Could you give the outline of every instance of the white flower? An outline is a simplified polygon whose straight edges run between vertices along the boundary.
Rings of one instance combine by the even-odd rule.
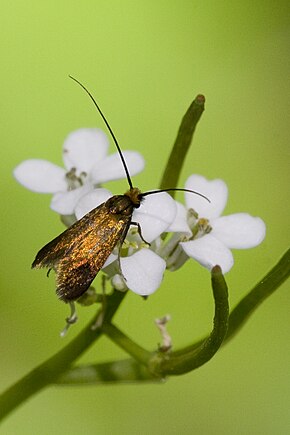
[[[228,190],[224,181],[219,179],[209,181],[205,178],[199,175],[193,175],[188,178],[185,187],[187,189],[198,191],[209,198],[211,202],[209,203],[199,196],[186,192],[185,197],[186,207],[188,211],[187,224],[184,223],[185,209],[181,204],[178,205],[179,211],[174,222],[168,229],[168,231],[173,231],[180,227],[184,226],[184,232],[188,235],[188,223],[192,233],[190,237],[187,237],[188,241],[183,241],[180,244],[186,255],[196,260],[203,266],[211,270],[213,266],[218,265],[222,268],[223,273],[228,272],[234,264],[233,256],[230,249],[245,249],[254,247],[260,244],[264,239],[266,230],[265,223],[258,217],[253,217],[246,213],[238,213],[221,217],[221,215],[226,205],[228,194]]]
[[[127,288],[140,295],[145,296],[150,295],[158,289],[161,283],[166,266],[165,260],[155,253],[152,248],[148,246],[142,241],[135,228],[131,227],[133,229],[128,232],[125,243],[126,256],[120,256],[120,262],[121,270],[124,277],[125,281],[120,277],[116,253],[111,254],[104,266],[105,271],[116,280],[116,286],[118,289]],[[165,232],[174,219],[176,214],[176,205],[174,200],[166,193],[160,193],[146,196],[138,209],[134,210],[132,221],[140,224],[143,239],[152,245],[158,240],[160,235]],[[80,199],[75,210],[76,215],[78,219],[113,195],[105,189],[96,189]]]
[[[32,159],[24,161],[15,168],[14,175],[17,181],[27,188],[35,192],[42,193],[52,193],[53,197],[51,203],[51,208],[62,215],[70,215],[74,213],[74,209],[79,199],[94,188],[105,182],[120,179],[125,177],[125,172],[118,153],[107,156],[109,144],[107,137],[102,130],[92,128],[90,129],[80,129],[69,134],[64,142],[63,149],[63,158],[65,169],[58,166],[48,161],[39,159]],[[144,159],[138,152],[132,151],[124,151],[123,154],[129,170],[130,175],[134,175],[140,172],[144,167]]]

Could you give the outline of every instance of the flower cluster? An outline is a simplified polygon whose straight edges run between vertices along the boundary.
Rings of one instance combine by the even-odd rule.
[[[79,199],[89,192],[103,183],[114,180],[125,178],[124,169],[117,152],[108,156],[109,141],[106,135],[102,130],[93,128],[89,129],[80,129],[69,134],[63,145],[63,159],[65,168],[62,168],[48,161],[39,159],[32,159],[24,161],[15,168],[14,175],[18,182],[27,188],[38,193],[52,193],[51,209],[62,215],[69,215],[73,214]],[[131,176],[143,171],[144,166],[144,159],[138,152],[125,150],[123,154]]]
[[[190,192],[185,192],[185,205],[173,200],[166,192],[145,197],[140,207],[134,211],[132,221],[141,224],[143,241],[135,227],[129,230],[121,250],[120,262],[116,251],[112,253],[102,269],[112,280],[114,287],[120,290],[129,289],[140,295],[146,296],[156,291],[161,283],[165,269],[176,270],[189,258],[193,258],[209,270],[218,263],[224,274],[230,270],[234,262],[231,249],[245,249],[254,247],[261,243],[265,236],[265,224],[260,218],[244,213],[221,216],[227,203],[228,191],[226,184],[220,179],[210,181],[199,175],[190,175],[185,185],[186,189],[198,191],[210,199],[210,203]],[[16,180],[29,189],[37,192],[53,194],[50,208],[62,215],[74,215],[77,220],[111,197],[112,193],[101,187],[102,183],[124,177],[124,169],[117,153],[107,157],[108,139],[100,129],[82,129],[70,134],[64,143],[63,156],[66,170],[44,160],[26,160],[15,169],[14,173]],[[139,153],[126,150],[123,154],[131,176],[139,172],[144,168],[144,160]]]

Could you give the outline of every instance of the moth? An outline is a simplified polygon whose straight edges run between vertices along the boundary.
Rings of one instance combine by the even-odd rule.
[[[132,221],[133,210],[138,208],[148,195],[175,190],[192,192],[208,200],[203,194],[187,189],[173,189],[156,190],[142,193],[139,189],[133,186],[126,163],[117,140],[101,109],[88,89],[74,77],[69,77],[79,84],[90,97],[102,118],[110,133],[120,156],[129,186],[125,194],[113,196],[87,214],[42,248],[37,254],[31,268],[46,268],[53,269],[56,273],[56,292],[59,298],[66,303],[70,303],[78,299],[87,290],[113,250],[117,246],[121,248],[131,225],[137,226],[139,234],[143,241],[142,232],[139,224]]]

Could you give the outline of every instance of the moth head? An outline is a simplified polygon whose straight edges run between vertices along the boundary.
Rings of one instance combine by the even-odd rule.
[[[142,199],[142,194],[139,188],[130,188],[124,195],[128,197],[129,197],[134,207],[135,208],[139,208],[141,204],[143,197]]]

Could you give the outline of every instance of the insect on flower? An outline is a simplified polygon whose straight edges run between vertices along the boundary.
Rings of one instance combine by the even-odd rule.
[[[112,137],[120,156],[130,189],[125,194],[113,196],[97,207],[92,210],[57,237],[42,248],[37,254],[31,268],[41,268],[46,267],[56,272],[56,292],[59,298],[67,303],[77,300],[89,287],[95,277],[100,270],[115,247],[121,248],[131,224],[137,226],[140,237],[146,243],[142,236],[140,225],[132,220],[133,211],[140,207],[141,203],[148,195],[175,190],[186,191],[199,195],[209,201],[204,195],[193,190],[173,188],[142,193],[139,189],[133,186],[125,160],[117,140],[102,111],[92,95],[82,83],[70,76],[73,80],[79,84],[90,97],[102,118]]]

